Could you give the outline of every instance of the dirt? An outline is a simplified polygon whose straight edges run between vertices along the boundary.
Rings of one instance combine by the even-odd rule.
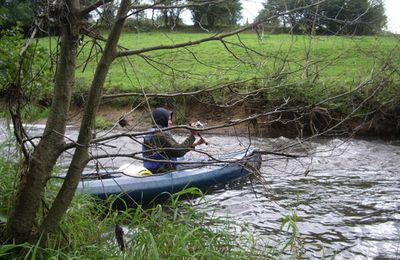
[[[130,107],[124,107],[102,106],[99,110],[97,116],[100,116],[115,124],[117,129],[128,129],[134,131],[143,131],[152,126],[149,110],[144,108],[132,110]],[[184,111],[186,122],[173,122],[176,124],[185,124],[192,122],[201,121],[204,125],[204,127],[212,127],[226,125],[232,123],[232,120],[242,119],[248,116],[245,111],[239,108],[232,109],[228,111],[221,109],[215,109],[197,106],[195,107],[192,106]],[[213,129],[207,131],[208,133],[221,134],[234,134],[234,133],[242,135],[248,133],[249,124],[248,122],[229,127]],[[82,118],[83,108],[74,107],[70,112],[69,121],[69,125],[79,126],[80,122]],[[122,118],[124,118],[128,125],[123,127],[118,123]],[[183,112],[174,111],[175,114]],[[174,110],[170,107],[167,107],[167,109]],[[178,115],[181,119],[183,115]],[[250,131],[254,132],[254,128]]]
[[[273,118],[265,116],[250,120],[250,116],[256,112],[244,106],[226,109],[201,105],[202,104],[192,104],[185,108],[174,111],[176,120],[180,119],[183,122],[173,122],[176,124],[186,124],[190,122],[201,121],[209,129],[206,133],[232,135],[249,135],[267,137],[277,137],[281,136],[290,137],[303,137],[321,133],[325,130],[337,124],[343,116],[330,111],[320,110],[315,110],[304,113],[299,120],[296,113],[283,113]],[[355,118],[346,121],[337,126],[334,131],[330,131],[327,135],[353,136],[399,136],[399,118],[384,118],[379,113],[368,120]],[[150,114],[146,108],[134,109],[127,107],[102,106],[98,112],[98,116],[100,116],[115,124],[117,129],[123,130],[140,131],[144,131],[151,126]],[[78,126],[82,116],[83,108],[75,108],[72,109],[70,116],[70,124]],[[127,125],[123,127],[117,124],[122,117],[126,120]],[[248,119],[241,123],[237,124],[237,120]],[[338,120],[331,120],[334,116]],[[229,127],[216,127],[225,125]],[[173,110],[170,106],[166,108]]]

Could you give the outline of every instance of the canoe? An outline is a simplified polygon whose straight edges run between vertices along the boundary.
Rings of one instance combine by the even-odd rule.
[[[234,153],[228,154],[218,158],[219,162],[203,160],[187,161],[190,162],[196,162],[196,166],[194,169],[192,164],[182,164],[185,168],[166,173],[138,176],[128,176],[122,171],[106,172],[95,174],[100,177],[96,179],[91,178],[87,179],[83,178],[80,182],[77,189],[80,192],[88,193],[100,199],[105,199],[112,195],[118,196],[120,203],[129,205],[138,204],[145,204],[157,199],[168,197],[172,194],[181,191],[186,188],[192,187],[196,187],[204,191],[211,187],[227,183],[249,175],[261,167],[261,155],[254,150],[247,150]]]

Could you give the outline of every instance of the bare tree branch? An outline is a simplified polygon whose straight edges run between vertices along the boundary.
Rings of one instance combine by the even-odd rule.
[[[80,14],[82,17],[88,14],[98,8],[106,4],[115,1],[113,0],[99,0],[91,5],[86,7],[80,11]]]
[[[212,36],[192,41],[169,45],[161,45],[129,50],[124,51],[120,51],[115,57],[115,58],[138,54],[152,51],[157,50],[173,49],[196,45],[206,42],[213,41],[220,41],[225,38],[234,35],[238,34],[254,27],[259,24],[275,19],[283,15],[290,14],[290,13],[309,8],[320,4],[325,2],[327,0],[323,0],[303,7],[298,8],[285,12],[280,13],[276,15],[260,19],[253,23],[238,29],[229,32],[223,33],[218,33]]]

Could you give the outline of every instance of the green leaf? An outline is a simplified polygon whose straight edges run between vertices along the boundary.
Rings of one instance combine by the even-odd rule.
[[[8,209],[4,207],[0,207],[0,223],[7,222],[8,213]]]

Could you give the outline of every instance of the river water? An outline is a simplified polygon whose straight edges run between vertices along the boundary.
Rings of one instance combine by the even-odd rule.
[[[242,181],[208,195],[196,206],[200,209],[212,209],[215,216],[226,216],[242,224],[247,224],[249,228],[258,237],[273,246],[287,240],[290,235],[285,228],[281,229],[282,221],[285,216],[296,214],[301,218],[297,223],[299,238],[305,252],[305,258],[318,258],[335,256],[336,259],[400,259],[400,141],[345,139],[333,138],[325,139],[321,138],[301,143],[297,140],[282,138],[260,138],[252,139],[230,135],[209,135],[208,139],[210,144],[199,149],[214,155],[240,150],[251,144],[263,151],[278,151],[282,153],[299,155],[298,159],[275,155],[263,155],[261,175],[255,179]],[[123,153],[137,151],[141,146],[126,138],[108,143],[109,146],[93,150],[93,153]],[[115,167],[131,160],[126,158],[118,158],[111,160],[105,160],[101,164],[106,167]],[[69,138],[76,140],[77,130],[69,127],[67,134]],[[68,165],[69,155],[65,154],[60,162],[64,167]],[[30,130],[33,135],[40,134],[42,127],[34,127]],[[0,134],[0,139],[4,140],[6,134],[4,130]]]
[[[207,197],[209,204],[218,207],[216,214],[221,216],[227,215],[243,223],[250,223],[250,227],[259,235],[279,241],[287,240],[287,234],[280,229],[283,217],[295,213],[302,219],[297,224],[307,258],[317,258],[333,256],[337,259],[400,259],[400,175],[399,171],[400,155],[400,142],[375,140],[337,139],[319,139],[297,146],[292,146],[292,151],[285,150],[294,154],[308,154],[306,158],[289,159],[276,156],[265,156],[261,172],[264,180],[249,182],[240,187],[216,193]],[[260,139],[253,143],[263,150],[272,150],[283,145],[296,143],[296,141],[282,138],[276,139]]]

